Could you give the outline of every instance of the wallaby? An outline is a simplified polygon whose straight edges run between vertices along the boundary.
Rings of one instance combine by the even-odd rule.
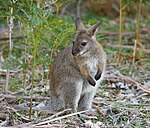
[[[51,68],[50,75],[50,94],[51,98],[50,103],[50,110],[57,111],[61,109],[65,109],[70,108],[74,111],[89,110],[91,109],[92,103],[93,98],[100,83],[102,81],[106,65],[106,55],[102,47],[96,40],[96,35],[95,37],[96,30],[101,23],[98,23],[87,29],[84,26],[80,18],[78,17],[77,17],[75,22],[76,28],[76,34],[72,44],[71,44],[67,47],[61,52],[60,52],[56,58],[54,58]]]

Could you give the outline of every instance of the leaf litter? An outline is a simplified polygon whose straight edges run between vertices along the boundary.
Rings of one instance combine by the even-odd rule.
[[[141,127],[143,126],[148,127],[150,126],[150,99],[149,101],[150,93],[150,87],[149,82],[146,77],[145,82],[140,82],[131,76],[127,76],[122,74],[119,70],[122,66],[118,67],[112,66],[110,62],[107,67],[106,74],[103,83],[99,87],[96,95],[93,101],[93,107],[95,111],[89,112],[81,112],[80,116],[78,116],[80,112],[75,113],[67,115],[65,115],[66,111],[70,111],[71,110],[66,110],[56,113],[50,113],[49,111],[40,109],[38,110],[33,110],[32,115],[32,120],[29,119],[29,110],[31,87],[31,71],[27,71],[26,75],[27,79],[25,88],[18,88],[13,92],[9,92],[9,95],[4,94],[4,91],[1,87],[0,102],[1,100],[0,107],[0,126],[12,126],[13,128],[24,127],[22,128],[29,127],[39,127],[43,128],[45,127],[49,128],[54,127],[52,128],[63,127],[76,127],[74,128],[81,127],[93,128],[106,127],[132,127],[136,126]],[[46,100],[49,99],[48,89],[49,89],[46,79],[42,80],[42,84],[40,80],[34,81],[35,83],[34,92],[32,106],[35,107],[41,108],[46,105]],[[23,72],[18,69],[14,71],[10,71],[10,76],[12,80],[17,79],[17,76],[20,77],[20,81],[23,81]],[[5,81],[5,73],[4,71],[1,80],[1,85],[3,88]],[[140,72],[148,76],[142,67]],[[37,73],[37,75],[41,75],[41,73]]]

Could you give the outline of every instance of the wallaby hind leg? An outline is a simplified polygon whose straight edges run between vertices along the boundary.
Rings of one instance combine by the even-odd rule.
[[[76,83],[72,82],[73,83],[69,82],[63,84],[66,85],[63,89],[63,93],[62,97],[64,108],[65,109],[71,108],[75,113],[77,110],[78,104],[80,97],[82,89],[82,85],[83,83],[84,82],[80,81]]]
[[[95,93],[94,92],[93,90],[92,92],[88,92],[82,95],[79,101],[78,108],[79,111],[87,110],[91,110],[92,108],[92,101]]]
[[[46,106],[47,110],[49,110],[51,112],[55,112],[59,111],[63,109],[63,104],[62,106],[63,103],[61,99],[59,98],[61,97],[55,96],[51,96],[49,101],[47,101]]]

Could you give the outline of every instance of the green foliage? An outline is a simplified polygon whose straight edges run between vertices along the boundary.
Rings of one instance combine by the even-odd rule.
[[[20,64],[18,60],[16,58],[9,56],[11,57],[8,57],[5,61],[2,66],[2,68],[7,69],[16,69],[19,64]]]
[[[59,49],[62,50],[71,40],[75,30],[74,26],[70,21],[73,19],[65,18],[59,18],[47,10],[42,8],[38,8],[36,5],[36,2],[28,1],[21,0],[14,3],[10,1],[5,2],[1,0],[0,2],[1,4],[0,8],[2,9],[1,16],[6,17],[11,15],[10,13],[10,9],[9,7],[13,8],[13,12],[12,16],[14,17],[14,23],[16,26],[18,21],[21,23],[22,35],[26,36],[27,42],[21,41],[17,46],[19,47],[14,47],[13,51],[20,51],[20,53],[16,56],[19,57],[21,56],[24,60],[26,52],[24,55],[25,50],[24,48],[26,45],[28,53],[29,54],[33,55],[34,50],[36,49],[36,65],[45,64],[49,64],[51,60],[49,58],[51,51],[55,52]],[[8,54],[8,50],[4,50],[7,52]],[[61,1],[63,2],[61,3],[65,2],[67,1]],[[19,52],[14,52],[15,54]]]
[[[13,92],[18,91],[21,87],[22,83],[21,79],[18,78],[20,77],[15,77],[12,79],[10,79],[9,90],[11,90]]]

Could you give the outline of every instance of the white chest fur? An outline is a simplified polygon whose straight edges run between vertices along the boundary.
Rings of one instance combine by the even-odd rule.
[[[98,63],[100,63],[100,62],[99,58],[93,57],[89,57],[91,58],[87,58],[89,59],[85,61],[84,64],[86,64],[90,70],[89,73],[90,71],[90,76],[95,80],[96,84],[95,86],[91,86],[87,81],[86,84],[88,85],[84,85],[83,92],[82,91],[83,94],[88,92],[92,92],[91,91],[95,94],[96,90],[100,84],[101,80],[102,82],[103,76],[103,72],[101,78],[100,79],[96,81],[95,78],[94,78],[98,70],[98,66],[97,68]]]
[[[91,77],[92,75],[93,79],[96,74],[98,69],[97,66],[99,62],[98,58],[94,57],[89,57],[91,58],[87,58],[89,59],[85,61],[84,64],[86,64],[90,70],[89,70]]]

